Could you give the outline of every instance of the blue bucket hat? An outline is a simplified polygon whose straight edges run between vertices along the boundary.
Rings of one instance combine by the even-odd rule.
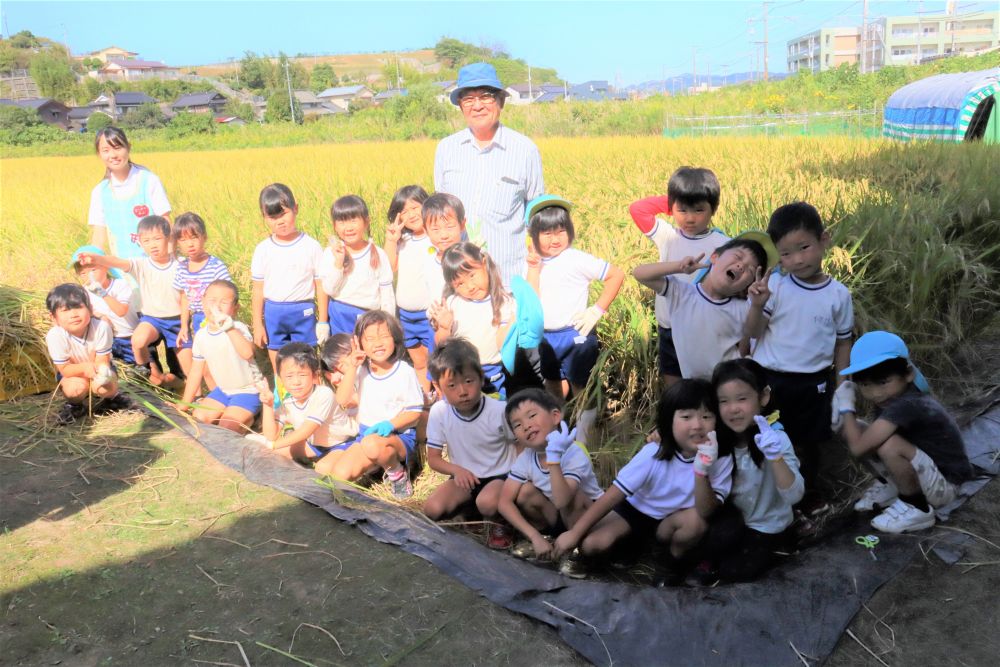
[[[452,104],[458,106],[460,97],[464,90],[470,88],[492,88],[502,92],[503,88],[493,65],[483,62],[478,62],[464,66],[459,71],[455,89],[450,93],[450,100]]]
[[[85,253],[103,256],[106,254],[102,249],[94,245],[86,245],[78,248],[73,254],[70,262],[68,263],[67,268],[72,268],[78,262],[80,254]],[[108,273],[114,278],[119,279],[123,278],[121,272],[115,268],[109,268]]]
[[[904,341],[897,335],[884,331],[873,331],[862,335],[853,345],[850,354],[850,365],[839,373],[844,377],[871,368],[888,360],[900,358],[909,361],[915,375],[913,383],[921,392],[928,393],[930,389],[926,378],[910,360],[908,349]]]

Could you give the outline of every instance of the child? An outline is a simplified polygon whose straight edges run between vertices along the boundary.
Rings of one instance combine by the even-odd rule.
[[[528,203],[525,215],[535,253],[529,252],[527,278],[539,295],[544,315],[544,341],[540,347],[542,371],[546,386],[559,400],[582,392],[597,361],[599,344],[595,329],[598,320],[605,314],[618,293],[624,280],[623,270],[605,261],[571,247],[575,238],[574,226],[570,215],[571,203],[555,195],[543,195]],[[583,411],[577,426],[585,441],[589,423],[596,417],[596,409]],[[594,306],[587,307],[590,282],[603,281],[603,289]]]
[[[438,343],[451,336],[466,338],[477,348],[484,376],[483,391],[488,394],[497,393],[503,398],[506,372],[501,362],[501,346],[516,314],[516,304],[511,294],[504,289],[498,270],[492,259],[472,242],[462,242],[451,245],[442,255],[442,265],[446,286],[443,300],[432,303],[429,315]]]
[[[138,227],[139,242],[147,256],[128,259],[82,252],[79,257],[81,265],[109,267],[124,270],[134,277],[139,286],[142,306],[142,316],[132,335],[132,348],[137,368],[145,375],[149,375],[151,357],[148,347],[162,338],[169,349],[177,347],[177,337],[180,330],[180,298],[174,284],[178,263],[171,253],[169,246],[171,235],[170,224],[165,218],[158,216],[147,216],[140,221]],[[185,374],[189,371],[190,361],[180,358],[181,365]],[[156,377],[150,379],[156,385]],[[165,375],[162,381],[169,380]]]
[[[216,384],[209,394],[194,406],[194,418],[203,423],[215,424],[244,435],[261,407],[257,383],[264,380],[254,360],[254,347],[251,334],[245,324],[233,321],[239,309],[237,286],[228,280],[220,279],[210,283],[199,300],[199,308],[203,307],[205,327],[196,329],[192,348],[193,360],[179,409],[186,411],[199,392],[206,368],[210,371]]]
[[[531,542],[515,545],[513,555],[524,558],[532,554],[539,559],[544,559],[551,553],[552,545],[543,535],[542,531],[555,535],[573,526],[594,501],[602,495],[588,454],[575,440],[576,429],[568,431],[560,404],[548,391],[529,387],[511,397],[506,406],[505,414],[511,429],[524,449],[514,463],[501,491],[499,509],[502,515]]]
[[[910,361],[908,349],[899,336],[883,331],[874,331],[861,336],[851,349],[849,366],[841,371],[841,375],[850,375],[853,381],[841,383],[834,395],[834,406],[841,419],[840,429],[854,457],[863,458],[877,470],[877,479],[855,505],[855,510],[864,511],[887,506],[886,510],[872,519],[871,525],[878,530],[891,533],[907,532],[930,527],[935,523],[934,508],[946,505],[956,498],[959,485],[972,477],[973,472],[965,451],[961,433],[954,419],[939,402],[930,395],[926,379]],[[864,398],[875,405],[875,420],[868,426],[856,418],[855,384]]]
[[[424,274],[429,255],[434,252],[431,240],[426,232],[422,216],[422,206],[429,196],[420,185],[410,185],[399,189],[394,195],[388,211],[388,223],[384,249],[392,270],[397,276],[395,295],[399,319],[404,333],[404,342],[417,375],[426,394],[430,392],[430,384],[427,378],[427,358],[434,348],[434,335],[426,314],[431,301]]]
[[[275,401],[275,395],[263,383],[259,388],[259,398],[262,404],[262,428],[264,445],[286,457],[307,465],[322,457],[330,447],[330,425],[335,403],[334,391],[321,383],[320,361],[313,347],[305,342],[292,342],[284,345],[276,353],[277,378],[281,380],[287,394],[278,405]],[[290,433],[285,433],[286,426],[292,429]],[[251,440],[259,440],[258,436],[250,436]]]
[[[767,383],[771,390],[771,408],[780,411],[782,422],[799,456],[808,493],[802,512],[815,516],[830,508],[817,494],[819,446],[830,440],[831,364],[838,373],[847,366],[854,320],[851,295],[845,286],[822,271],[822,260],[830,239],[815,208],[802,201],[778,207],[769,219],[768,234],[777,247],[782,271],[766,276],[749,290],[751,306],[745,326],[746,335],[757,340],[752,356],[767,370]]]
[[[423,205],[421,215],[433,252],[429,252],[425,260],[424,278],[431,305],[443,298],[446,285],[441,262],[445,251],[451,246],[461,241],[466,229],[465,211],[461,201],[453,195],[445,193],[436,193],[429,196]]]
[[[278,350],[288,342],[304,342],[310,345],[322,344],[329,335],[327,300],[318,271],[322,256],[322,248],[316,240],[296,228],[296,219],[298,208],[291,190],[283,184],[275,183],[264,187],[259,196],[260,209],[271,231],[271,235],[255,247],[251,263],[253,332],[255,345],[267,348],[272,365],[277,374],[276,358]]]
[[[336,200],[331,207],[331,216],[336,237],[330,239],[330,245],[323,251],[320,273],[323,290],[330,298],[328,308],[331,333],[353,333],[357,318],[367,310],[380,309],[390,314],[395,314],[395,303],[392,268],[385,252],[368,239],[370,221],[368,208],[364,201],[356,195],[347,195]]]
[[[639,200],[630,205],[629,211],[637,228],[657,246],[661,262],[678,261],[690,256],[709,255],[731,239],[720,231],[711,227],[712,219],[718,209],[720,197],[720,185],[714,173],[708,169],[684,166],[676,170],[669,179],[666,196],[655,196]],[[666,298],[658,294],[655,300],[655,313],[658,325],[659,369],[664,386],[677,382],[682,375],[672,337],[671,322]],[[662,224],[656,219],[658,214],[673,217],[673,224]],[[690,274],[681,274],[676,277],[690,283],[693,279]]]
[[[788,529],[793,523],[793,505],[803,497],[804,485],[792,444],[779,423],[771,425],[761,412],[769,405],[770,391],[765,370],[753,359],[723,361],[715,369],[712,382],[718,401],[718,412],[722,425],[717,429],[720,447],[732,446],[735,465],[730,499],[738,512],[722,513],[710,528],[703,549],[715,556],[719,578],[728,581],[750,581],[776,561],[776,552],[787,552],[792,545]]]
[[[504,418],[504,403],[482,393],[483,375],[478,352],[472,344],[462,338],[448,338],[440,343],[430,358],[429,369],[438,395],[446,400],[436,402],[431,408],[427,429],[427,446],[428,464],[432,469],[451,477],[435,489],[424,505],[423,512],[434,521],[450,515],[461,506],[471,501],[482,516],[489,521],[496,517],[501,489],[517,455],[513,437]],[[508,548],[511,541],[509,526],[492,522],[487,544],[492,548]],[[446,446],[449,454],[446,461],[441,454]]]
[[[720,448],[715,438],[715,396],[710,382],[700,379],[685,379],[670,386],[663,393],[657,408],[657,426],[661,441],[648,443],[620,470],[611,487],[578,519],[575,525],[556,539],[552,555],[558,558],[578,545],[583,555],[591,557],[606,553],[618,542],[630,536],[642,543],[654,542],[658,568],[657,585],[677,583],[682,574],[677,561],[697,545],[707,529],[709,517],[729,494],[732,482],[733,459],[729,452]]]
[[[59,387],[67,401],[56,417],[58,424],[68,425],[86,414],[85,401],[91,393],[102,399],[108,399],[107,407],[128,407],[126,402],[111,403],[118,393],[117,377],[111,367],[112,329],[109,323],[93,316],[87,291],[80,285],[67,283],[56,286],[47,294],[46,303],[53,325],[46,337],[48,352],[57,372]]]
[[[202,298],[208,286],[216,280],[231,281],[231,277],[225,264],[218,258],[207,253],[204,249],[207,238],[207,231],[203,219],[196,213],[188,212],[179,216],[173,226],[172,238],[175,249],[186,258],[179,261],[174,280],[174,288],[180,292],[181,327],[177,337],[179,349],[178,356],[190,367],[193,341],[205,318],[205,313],[202,307]]]
[[[358,397],[355,387],[358,368],[366,358],[353,334],[339,333],[331,336],[323,345],[320,357],[323,374],[334,392],[335,400],[329,422],[328,443],[325,447],[316,445],[311,448],[318,459],[315,467],[320,474],[330,474],[334,463],[356,441],[358,433],[358,423],[357,419]]]
[[[131,337],[139,321],[137,294],[130,283],[122,277],[117,269],[109,269],[92,265],[88,267],[83,266],[79,258],[81,253],[89,252],[98,255],[104,255],[103,249],[90,245],[77,248],[72,257],[71,264],[84,288],[89,292],[91,308],[95,316],[105,319],[111,324],[113,332],[112,358],[133,365],[135,361],[131,343]]]
[[[767,235],[761,232],[744,232],[712,252],[710,265],[700,264],[705,255],[687,256],[681,260],[641,265],[634,270],[635,279],[667,298],[667,311],[673,324],[671,332],[683,378],[710,378],[715,365],[723,360],[737,358],[749,305],[745,298],[746,291],[755,278],[760,279],[777,263],[777,252]],[[702,278],[691,284],[673,274],[691,274],[706,268]]]
[[[406,361],[402,330],[397,319],[381,310],[370,310],[359,317],[355,330],[355,337],[366,360],[352,353],[355,364],[361,363],[356,379],[359,431],[357,439],[344,447],[345,452],[320,470],[339,479],[354,480],[381,467],[396,499],[405,499],[413,494],[406,464],[416,451],[416,435],[414,429],[423,408],[423,394],[413,369]],[[346,373],[342,383],[354,384]]]

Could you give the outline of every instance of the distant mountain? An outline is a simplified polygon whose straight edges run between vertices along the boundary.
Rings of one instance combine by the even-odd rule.
[[[652,80],[627,86],[624,90],[637,92],[643,94],[670,93],[675,90],[679,92],[684,91],[688,88],[695,85],[695,76],[689,73],[673,77],[669,77],[665,80]],[[712,87],[738,84],[753,80],[763,80],[763,72],[738,72],[723,76],[714,74],[709,77],[704,75],[697,75],[698,86],[709,82]],[[769,72],[769,80],[778,81],[787,78],[790,74],[783,72]]]

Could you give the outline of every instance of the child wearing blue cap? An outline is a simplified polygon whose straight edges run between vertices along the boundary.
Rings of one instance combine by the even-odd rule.
[[[128,364],[136,363],[131,343],[132,335],[139,322],[138,295],[117,269],[97,266],[83,266],[80,260],[81,253],[90,253],[103,256],[105,253],[98,246],[86,245],[77,249],[72,256],[71,265],[90,297],[91,308],[95,316],[107,320],[113,329],[112,357]]]
[[[956,497],[959,485],[973,476],[957,423],[941,404],[930,395],[928,382],[910,360],[907,345],[897,336],[883,330],[864,334],[851,349],[849,366],[839,373],[854,380],[843,382],[834,394],[834,428],[841,431],[853,456],[866,460],[877,472],[877,478],[855,505],[856,511],[868,511],[880,506],[887,508],[870,522],[873,527],[883,532],[900,533],[931,527],[935,522],[934,508],[948,504]],[[856,418],[855,386],[875,407],[874,421],[868,426]]]

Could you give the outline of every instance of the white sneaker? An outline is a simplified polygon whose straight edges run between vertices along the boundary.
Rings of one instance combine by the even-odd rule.
[[[883,512],[871,520],[871,526],[879,531],[896,534],[928,528],[935,524],[935,515],[932,507],[926,513],[897,498],[895,502]]]
[[[876,479],[865,491],[853,507],[856,512],[865,512],[874,510],[876,506],[881,507],[887,507],[898,497],[898,489],[892,481],[882,482]]]

